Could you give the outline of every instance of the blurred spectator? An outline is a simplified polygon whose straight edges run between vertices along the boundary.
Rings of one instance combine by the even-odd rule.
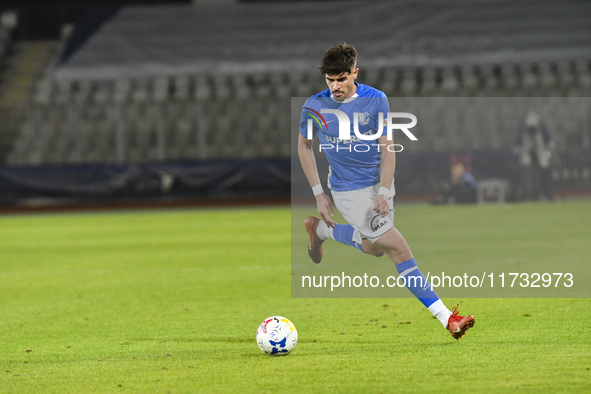
[[[446,203],[450,204],[459,203],[476,203],[476,196],[477,182],[471,174],[465,171],[465,166],[461,163],[457,163],[452,165],[450,169],[451,177],[450,182],[445,182],[443,185],[439,203]]]
[[[542,190],[549,201],[553,200],[552,182],[551,175],[551,150],[555,149],[556,145],[553,139],[552,134],[537,112],[532,108],[528,109],[518,130],[513,151],[519,155],[519,159],[522,170],[522,179],[525,199],[535,201],[540,200],[540,190]]]

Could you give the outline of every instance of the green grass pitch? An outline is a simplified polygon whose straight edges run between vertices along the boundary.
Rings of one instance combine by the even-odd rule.
[[[416,299],[290,299],[290,208],[258,209],[219,209],[1,216],[0,220],[0,392],[5,393],[275,393],[505,392],[514,391],[534,393],[591,392],[591,301],[587,299],[446,299],[448,306],[460,302],[460,311],[476,315],[476,325],[457,343]],[[411,245],[419,264],[443,253],[461,264],[473,259],[488,259],[495,249],[503,259],[510,255],[502,246],[511,241],[502,229],[510,229],[511,234],[535,234],[535,245],[549,245],[536,258],[559,262],[568,257],[589,264],[591,201],[548,204],[515,204],[463,207],[398,205],[395,221]],[[290,318],[299,330],[299,342],[293,353],[285,357],[269,357],[260,352],[254,339],[258,324],[266,317],[277,314]],[[469,226],[485,217],[492,229],[487,240],[466,247],[450,246],[449,228],[459,229],[460,234],[470,235]],[[327,245],[325,253],[349,251],[345,245]],[[552,211],[552,226],[542,227],[541,222]]]

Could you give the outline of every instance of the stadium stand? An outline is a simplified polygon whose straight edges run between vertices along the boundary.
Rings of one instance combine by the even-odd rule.
[[[341,2],[337,10],[331,2],[257,3],[252,4],[148,6],[103,10],[81,20],[69,41],[67,33],[60,42],[46,43],[48,57],[36,63],[45,65],[43,76],[33,78],[34,92],[28,99],[25,111],[7,137],[3,159],[8,166],[51,164],[111,164],[195,160],[288,158],[290,154],[290,97],[306,97],[326,88],[317,64],[325,49],[344,40],[360,48],[360,81],[383,90],[390,97],[406,98],[421,121],[416,130],[422,144],[404,146],[408,152],[446,152],[507,149],[512,146],[519,119],[533,102],[555,132],[563,166],[554,176],[572,176],[567,157],[578,156],[578,164],[588,169],[576,175],[589,183],[588,157],[574,150],[589,149],[589,94],[591,90],[591,35],[584,34],[591,19],[591,3],[573,1],[537,4],[488,1],[421,2],[399,1],[357,2]],[[360,18],[373,21],[370,28],[350,22]],[[455,98],[450,110],[449,96]]]

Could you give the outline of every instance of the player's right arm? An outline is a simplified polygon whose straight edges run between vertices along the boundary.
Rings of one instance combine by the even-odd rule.
[[[313,140],[309,140],[300,135],[299,134],[298,145],[298,154],[302,168],[311,187],[313,187],[320,184],[320,180],[318,172],[317,165],[312,146]],[[330,217],[335,215],[332,209],[330,198],[325,193],[321,193],[316,196],[316,199],[318,212],[323,220],[324,220],[329,227],[333,227],[337,225]]]

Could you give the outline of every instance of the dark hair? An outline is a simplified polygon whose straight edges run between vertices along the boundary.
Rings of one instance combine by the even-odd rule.
[[[357,60],[357,52],[353,45],[349,45],[345,44],[338,45],[331,48],[325,53],[321,65],[319,69],[322,74],[340,74],[344,72],[351,72],[355,69]]]

